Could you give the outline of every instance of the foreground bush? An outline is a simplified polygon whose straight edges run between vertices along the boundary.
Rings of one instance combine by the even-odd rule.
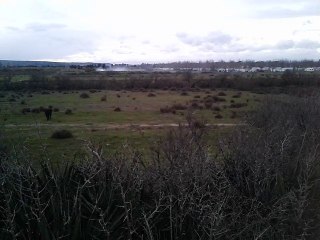
[[[210,155],[205,140],[205,126],[189,119],[189,127],[170,131],[165,137],[152,147],[152,153],[147,159],[133,149],[126,147],[116,154],[102,154],[102,148],[88,144],[88,153],[82,162],[71,163],[58,170],[43,161],[39,170],[35,170],[30,163],[13,161],[8,154],[3,156],[0,163],[0,239],[192,239],[318,239],[319,232],[320,186],[318,135],[320,111],[316,103],[298,101],[289,110],[286,105],[279,103],[268,105],[249,119],[250,126],[237,131],[226,141],[221,141],[221,154],[216,158]]]

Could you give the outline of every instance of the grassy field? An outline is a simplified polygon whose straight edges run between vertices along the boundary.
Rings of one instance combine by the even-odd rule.
[[[164,124],[185,123],[188,112],[198,119],[203,120],[209,124],[226,123],[240,123],[247,112],[253,110],[262,99],[262,95],[246,92],[219,89],[215,90],[202,90],[192,92],[174,91],[91,91],[51,92],[45,91],[28,93],[0,92],[1,125],[13,145],[27,147],[33,159],[41,159],[48,158],[59,161],[73,158],[83,151],[82,147],[89,141],[103,144],[109,151],[113,152],[124,144],[128,144],[142,151],[148,151],[150,146],[160,137],[167,133],[168,127]],[[51,139],[52,133],[61,129],[66,129],[71,131],[74,137],[69,139]],[[209,128],[208,135],[209,142],[214,145],[218,135],[227,130],[220,128]],[[50,105],[55,110],[52,114],[52,120],[47,121],[43,112],[32,113],[33,109],[46,108]],[[169,113],[162,113],[159,109],[171,109]],[[85,99],[79,96],[85,92],[89,97]],[[31,112],[22,113],[22,109],[30,109]],[[68,109],[73,113],[65,114]],[[114,111],[117,107],[121,111]],[[102,101],[105,96],[106,100]]]

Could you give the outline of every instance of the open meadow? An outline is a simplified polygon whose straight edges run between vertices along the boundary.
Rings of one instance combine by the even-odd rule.
[[[245,91],[217,89],[193,89],[188,91],[172,89],[174,90],[112,91],[105,90],[69,91],[49,91],[45,90],[34,92],[0,92],[1,116],[0,120],[4,130],[11,141],[19,145],[21,144],[30,150],[36,159],[40,159],[47,155],[52,156],[52,159],[69,158],[77,154],[88,141],[92,141],[103,144],[113,150],[125,143],[130,144],[142,151],[147,151],[154,142],[171,128],[181,124],[186,124],[188,115],[208,125],[208,138],[211,139],[210,143],[214,144],[217,135],[236,125],[241,123],[247,112],[254,110],[261,100],[263,95]],[[67,130],[72,133],[73,138],[55,139],[51,137],[54,131]],[[52,108],[52,119],[47,122],[43,109]]]

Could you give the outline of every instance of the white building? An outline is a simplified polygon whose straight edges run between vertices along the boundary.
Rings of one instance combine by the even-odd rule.
[[[308,67],[310,68],[305,68],[304,71],[309,72],[314,72],[315,71],[314,68]]]

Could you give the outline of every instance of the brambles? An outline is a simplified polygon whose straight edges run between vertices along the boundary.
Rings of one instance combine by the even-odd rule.
[[[51,138],[57,139],[61,139],[72,138],[73,136],[73,134],[68,130],[58,130],[54,132],[51,136]]]

